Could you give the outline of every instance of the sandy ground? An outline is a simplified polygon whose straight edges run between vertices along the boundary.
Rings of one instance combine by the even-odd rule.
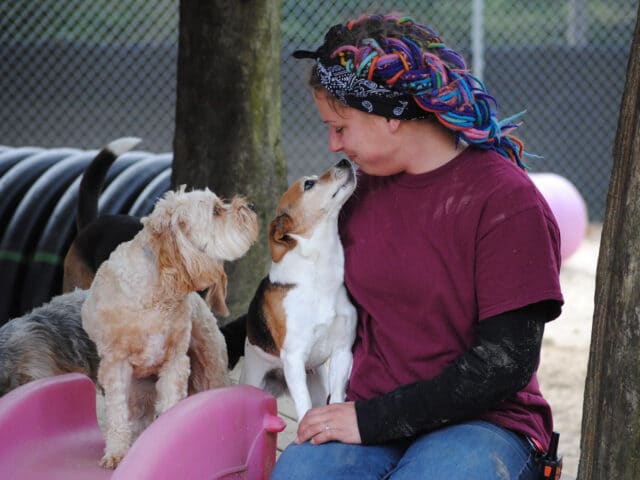
[[[565,303],[561,317],[547,325],[543,342],[539,378],[542,390],[553,409],[555,430],[560,432],[560,444],[559,449],[564,461],[563,480],[573,480],[577,475],[579,457],[584,385],[587,369],[594,305],[595,279],[601,232],[601,225],[590,225],[585,238],[576,252],[564,262],[561,272],[561,282]]]

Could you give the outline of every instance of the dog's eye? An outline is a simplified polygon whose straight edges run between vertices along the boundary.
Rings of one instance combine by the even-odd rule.
[[[306,180],[303,187],[304,189],[304,191],[306,191],[310,189],[315,185],[316,181],[314,180]]]
[[[223,208],[218,204],[216,204],[213,209],[213,216],[218,216],[223,213]]]

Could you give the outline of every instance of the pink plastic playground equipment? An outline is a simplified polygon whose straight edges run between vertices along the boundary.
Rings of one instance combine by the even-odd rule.
[[[114,480],[239,479],[268,479],[274,464],[277,433],[285,429],[285,422],[278,417],[275,398],[260,389],[245,385],[205,391],[187,398],[162,415],[142,433],[116,470],[105,470],[97,464],[103,453],[104,439],[97,423],[95,387],[89,378],[73,373],[38,380],[22,386],[0,398],[0,478],[8,480],[75,480],[110,479]]]

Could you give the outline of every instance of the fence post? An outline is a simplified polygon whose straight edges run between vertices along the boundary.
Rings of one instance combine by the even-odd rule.
[[[472,37],[471,41],[472,49],[472,74],[483,81],[484,57],[484,0],[473,0],[472,27]]]

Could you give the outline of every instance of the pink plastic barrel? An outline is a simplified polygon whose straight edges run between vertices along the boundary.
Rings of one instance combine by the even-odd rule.
[[[67,374],[35,381],[22,386],[0,398],[0,478],[15,480],[72,480],[117,479],[156,480],[186,478],[191,480],[220,478],[257,479],[268,478],[275,462],[276,435],[286,427],[284,421],[277,416],[276,400],[264,391],[247,385],[211,390],[194,395],[180,402],[160,417],[140,436],[116,470],[106,470],[98,466],[104,447],[104,440],[97,423],[94,386],[90,379],[80,374]]]

